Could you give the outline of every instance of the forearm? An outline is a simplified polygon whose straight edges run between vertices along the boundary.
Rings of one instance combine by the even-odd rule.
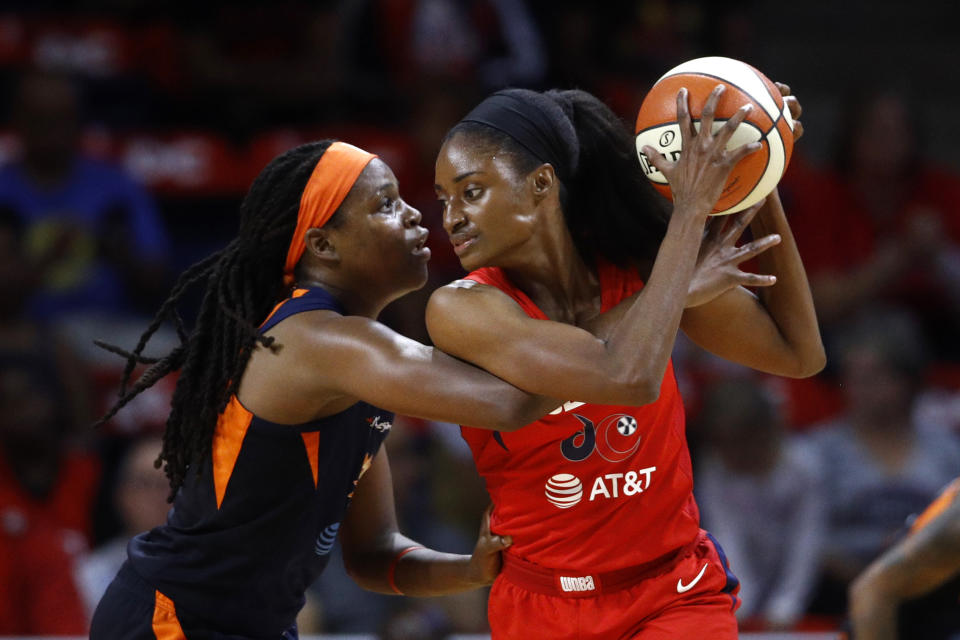
[[[957,526],[947,527],[936,522],[907,538],[884,554],[869,566],[865,574],[878,585],[877,590],[898,601],[919,597],[933,590],[960,572],[960,538]]]
[[[686,294],[693,276],[705,221],[701,216],[678,215],[676,211],[672,217],[649,278],[641,292],[634,299],[620,303],[629,305],[614,326],[604,328],[611,369],[633,384],[652,386],[655,398],[671,355],[684,309]],[[618,307],[610,312],[621,312]]]
[[[802,375],[812,375],[822,369],[825,363],[825,356],[812,296],[805,270],[777,191],[773,191],[751,224],[754,237],[763,237],[770,234],[779,234],[781,238],[780,244],[760,254],[757,258],[759,272],[776,276],[777,280],[775,286],[759,288],[758,297],[776,325],[788,348],[795,356],[797,372]]]
[[[898,636],[897,623],[897,608],[884,602],[851,602],[850,613],[850,621],[852,629],[852,637],[856,640],[897,640]]]
[[[396,532],[378,550],[369,552],[351,562],[347,572],[364,589],[391,595],[401,594],[420,597],[446,595],[487,586],[486,582],[481,581],[471,566],[471,556],[441,552],[421,547],[414,541]],[[397,560],[398,554],[411,547],[415,547]],[[391,584],[391,565],[393,584]]]
[[[949,510],[924,528],[905,539],[874,561],[854,583],[851,589],[851,616],[856,640],[893,640],[896,636],[896,612],[899,605],[906,600],[919,597],[935,589],[960,573],[960,504],[954,503]]]

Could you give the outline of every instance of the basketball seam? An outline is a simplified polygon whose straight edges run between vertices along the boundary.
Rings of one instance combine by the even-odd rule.
[[[766,135],[761,139],[767,143],[767,150],[764,168],[759,174],[758,178],[747,192],[746,194],[737,201],[729,206],[723,211],[728,211],[743,202],[747,197],[751,195],[764,176],[769,166],[772,155],[771,147]]]
[[[674,120],[672,121],[666,121],[640,130],[635,133],[635,138],[645,132],[659,127],[668,126],[674,124],[679,124],[679,120]],[[762,140],[766,135],[760,127],[756,123],[749,121],[744,121],[739,124],[748,125],[756,129],[760,134]],[[721,119],[715,119],[715,122],[726,122],[731,118]],[[699,122],[702,118],[695,119],[691,118],[691,123],[695,120]]]
[[[704,77],[712,78],[737,89],[743,95],[749,98],[751,102],[765,114],[768,118],[772,118],[765,108],[752,94],[742,87],[727,79],[713,74],[701,72],[688,72],[690,71],[663,77],[664,79],[681,75],[698,75]],[[769,88],[761,81],[769,96],[770,95]],[[779,109],[779,110],[782,115],[782,109]],[[773,103],[776,104],[776,99]]]

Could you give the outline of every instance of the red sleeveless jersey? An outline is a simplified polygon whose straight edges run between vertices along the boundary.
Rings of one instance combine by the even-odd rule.
[[[572,399],[550,414],[510,434],[462,426],[462,432],[494,504],[491,526],[494,533],[513,536],[513,544],[507,552],[549,568],[581,570],[587,574],[647,563],[695,540],[699,530],[699,512],[693,497],[692,469],[685,435],[685,417],[671,362],[666,369],[658,400],[642,407],[584,404]],[[598,269],[604,313],[644,285],[636,272],[601,263]],[[529,297],[512,284],[500,268],[483,268],[468,274],[467,279],[496,287],[511,296],[533,319],[548,319]]]

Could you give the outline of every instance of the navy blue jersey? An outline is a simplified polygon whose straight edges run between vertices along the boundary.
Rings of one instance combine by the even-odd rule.
[[[292,625],[304,602],[304,591],[321,574],[359,478],[369,466],[392,425],[393,415],[361,401],[340,413],[300,425],[279,425],[254,416],[234,396],[217,422],[210,457],[204,461],[199,475],[190,469],[164,525],[135,537],[127,548],[132,567],[182,611],[222,632],[277,638]],[[328,309],[344,313],[334,298],[320,288],[299,290],[277,307],[260,329],[263,333],[285,318],[304,311]]]

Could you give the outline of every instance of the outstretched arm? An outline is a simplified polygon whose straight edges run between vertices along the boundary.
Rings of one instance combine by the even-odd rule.
[[[328,310],[301,313],[277,325],[270,333],[282,347],[276,355],[259,349],[244,375],[241,392],[253,394],[264,388],[284,390],[282,397],[273,392],[257,399],[258,415],[270,416],[266,403],[272,403],[284,412],[285,422],[307,421],[323,414],[325,403],[355,398],[396,413],[433,420],[507,431],[529,424],[560,405],[561,401],[529,394],[483,370],[399,334],[375,320],[358,316],[341,316]],[[293,404],[302,405],[300,420],[294,420],[289,412]],[[258,384],[259,377],[270,384]],[[253,401],[249,394],[243,399]]]
[[[856,640],[895,640],[897,636],[897,607],[905,600],[918,597],[928,593],[960,573],[960,500],[956,495],[945,511],[920,530],[906,538],[874,561],[854,582],[850,591],[850,616]]]
[[[382,449],[358,485],[341,531],[341,540],[347,572],[362,588],[383,593],[416,596],[434,596],[451,594],[487,586],[493,582],[501,566],[500,551],[512,544],[510,538],[492,535],[489,530],[489,510],[484,514],[479,537],[472,555],[451,554],[424,548],[399,532],[396,519],[392,482],[386,451]],[[411,547],[415,548],[396,560],[398,555]]]

